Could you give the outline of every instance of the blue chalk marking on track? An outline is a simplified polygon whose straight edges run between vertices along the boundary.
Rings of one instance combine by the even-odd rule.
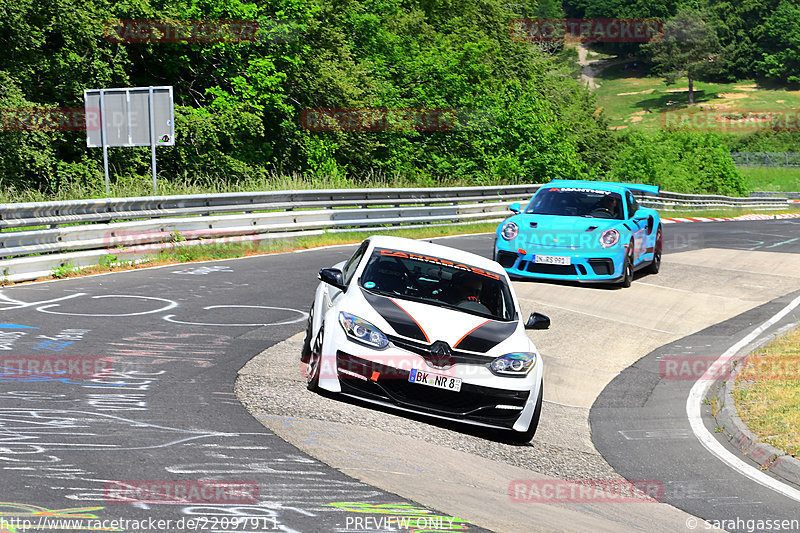
[[[0,328],[5,329],[40,329],[37,327],[30,326],[24,325],[12,324],[4,323],[0,323]]]

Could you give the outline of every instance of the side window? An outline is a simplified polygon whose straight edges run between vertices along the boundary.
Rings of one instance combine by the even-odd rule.
[[[626,191],[627,206],[628,212],[628,218],[631,218],[638,209],[639,208],[638,204],[630,191]]]
[[[345,265],[343,271],[345,284],[348,285],[354,274],[363,256],[369,245],[369,241],[365,241],[354,253]]]

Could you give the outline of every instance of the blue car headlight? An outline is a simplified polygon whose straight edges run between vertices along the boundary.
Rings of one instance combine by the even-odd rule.
[[[537,354],[534,352],[517,352],[515,353],[509,353],[496,358],[489,366],[493,374],[504,376],[513,376],[522,377],[526,376],[535,365],[537,360]]]
[[[600,244],[603,248],[607,248],[611,247],[615,245],[619,242],[620,237],[620,233],[615,229],[608,229],[602,233],[599,239]]]
[[[383,349],[387,347],[389,343],[387,338],[377,327],[363,319],[354,315],[344,312],[339,312],[339,319],[340,324],[346,333],[348,337],[355,341],[377,349]]]
[[[519,232],[518,226],[513,222],[507,222],[502,226],[501,233],[502,237],[507,241],[516,238]]]

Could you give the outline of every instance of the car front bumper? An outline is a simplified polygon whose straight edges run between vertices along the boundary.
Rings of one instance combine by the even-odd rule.
[[[336,332],[329,343],[326,337],[322,363],[323,372],[319,382],[321,388],[385,406],[438,418],[486,427],[519,431],[527,431],[535,409],[542,378],[542,362],[540,358],[526,377],[503,377],[492,374],[487,364],[492,358],[486,357],[482,364],[456,362],[452,367],[441,369],[429,365],[423,357],[415,353],[399,348],[393,344],[385,350],[375,350],[350,341],[344,333]],[[457,392],[409,382],[411,369],[462,379],[461,390]]]
[[[623,275],[623,268],[626,250],[621,246],[616,246],[609,250],[597,249],[591,249],[587,251],[576,250],[560,247],[539,247],[533,248],[527,247],[524,251],[517,248],[500,238],[495,244],[494,259],[512,276],[585,282],[608,282],[620,280]],[[556,265],[544,263],[537,263],[534,258],[538,255],[569,257],[570,265]]]

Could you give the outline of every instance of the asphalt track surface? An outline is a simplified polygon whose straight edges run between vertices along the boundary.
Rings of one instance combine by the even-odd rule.
[[[593,441],[598,450],[618,473],[631,480],[659,480],[664,490],[663,501],[731,532],[796,530],[800,515],[800,502],[754,482],[708,453],[693,434],[686,413],[686,401],[695,379],[664,379],[661,360],[665,358],[716,358],[799,296],[796,291],[655,350],[624,371],[608,385],[593,406],[590,415]],[[771,222],[761,226],[751,222],[728,227],[723,223],[706,225],[687,224],[675,229],[671,243],[672,251],[712,247],[800,254],[800,224]],[[717,429],[709,406],[704,406],[702,410],[704,427],[734,456],[742,455]],[[757,344],[775,332],[800,322],[800,312],[795,310],[763,332],[752,344]],[[787,521],[791,528],[775,527],[775,522]],[[687,524],[687,529],[704,529],[695,522]],[[784,483],[797,490],[800,486]],[[775,478],[768,470],[764,475]]]
[[[319,269],[348,258],[353,247],[336,248],[197,264],[175,265],[106,275],[4,288],[0,302],[0,464],[3,482],[0,488],[0,532],[13,520],[29,520],[50,531],[74,531],[78,526],[56,527],[59,519],[74,519],[86,528],[98,525],[95,519],[142,521],[117,528],[126,531],[190,531],[179,519],[196,519],[194,531],[332,531],[379,530],[379,520],[389,514],[447,520],[438,513],[420,508],[413,501],[402,507],[389,505],[407,500],[351,479],[302,453],[268,431],[242,408],[232,393],[237,371],[254,355],[302,330]],[[800,224],[792,220],[665,225],[665,253],[710,247],[800,253]],[[258,485],[258,502],[234,504],[220,496],[215,503],[115,503],[121,482],[131,485],[167,480],[242,481]],[[673,504],[701,517],[715,517],[719,510],[708,494],[727,487],[705,483],[734,483],[764,504],[758,510],[796,519],[798,505],[765,492],[745,478],[732,480],[714,457],[683,455],[688,467],[709,474],[690,478],[708,492],[701,498],[676,499]],[[74,356],[111,358],[113,373],[106,379],[67,378],[19,369],[20,362]],[[613,453],[606,457],[622,474],[635,479],[647,478],[640,470],[626,471],[635,463],[655,468],[652,458],[638,457],[633,449],[616,463]],[[448,239],[444,243],[486,255],[491,252],[491,235]],[[613,407],[613,391],[601,396],[606,408]],[[742,320],[756,320],[775,307],[766,306],[759,314]],[[738,322],[725,333],[733,336],[743,330]],[[675,451],[688,443],[664,442]],[[648,476],[667,479],[663,471]],[[675,471],[674,459],[664,467]],[[172,520],[157,527],[155,520]]]

